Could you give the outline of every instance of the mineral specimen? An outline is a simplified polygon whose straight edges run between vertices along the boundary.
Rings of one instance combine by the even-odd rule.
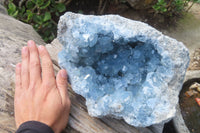
[[[60,18],[58,29],[58,39],[63,45],[63,49],[59,54],[59,65],[67,70],[69,75],[73,90],[77,93],[85,97],[89,114],[96,117],[111,116],[119,119],[123,119],[129,124],[136,126],[143,127],[169,120],[171,118],[175,115],[175,107],[178,101],[178,95],[182,85],[185,74],[189,61],[189,54],[187,49],[182,43],[164,35],[150,26],[144,23],[127,19],[116,15],[111,15],[99,16],[75,14],[70,12],[68,12]]]

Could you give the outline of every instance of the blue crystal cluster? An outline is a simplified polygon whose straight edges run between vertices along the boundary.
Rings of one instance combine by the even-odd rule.
[[[175,110],[175,104],[169,99],[171,95],[176,95],[175,100],[177,104],[177,93],[176,93],[169,89],[169,84],[176,74],[174,70],[175,65],[172,58],[171,59],[170,50],[164,48],[157,37],[162,36],[159,32],[147,25],[134,21],[136,28],[139,24],[142,31],[145,26],[147,30],[153,31],[154,36],[149,36],[150,32],[144,32],[143,34],[135,29],[137,32],[131,30],[127,28],[123,29],[123,23],[110,21],[107,19],[113,17],[113,21],[116,21],[116,18],[112,16],[101,17],[95,16],[87,16],[70,13],[66,13],[60,20],[58,30],[58,38],[65,48],[58,54],[60,66],[66,69],[69,75],[73,90],[79,94],[86,98],[86,104],[90,115],[98,117],[107,116],[112,116],[116,118],[123,118],[128,123],[135,126],[147,126],[158,123],[173,117]],[[188,59],[186,63],[183,67],[183,76],[188,64]],[[117,16],[118,19],[122,19],[125,25],[127,20],[127,19]],[[188,55],[186,48],[181,45],[185,51],[187,57]]]

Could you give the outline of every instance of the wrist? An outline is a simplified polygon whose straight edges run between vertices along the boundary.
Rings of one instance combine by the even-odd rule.
[[[16,132],[16,133],[20,133],[27,130],[34,131],[38,133],[54,133],[53,129],[44,123],[37,121],[27,121],[21,124]]]

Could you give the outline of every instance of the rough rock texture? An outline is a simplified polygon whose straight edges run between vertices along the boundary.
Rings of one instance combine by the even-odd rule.
[[[97,16],[87,16],[68,12],[60,18],[58,29],[58,40],[64,45],[64,49],[59,54],[59,62],[60,66],[68,70],[69,75],[73,90],[79,94],[86,98],[86,104],[90,115],[98,117],[107,116],[112,116],[116,118],[122,118],[128,123],[135,126],[143,127],[169,120],[171,118],[175,115],[175,108],[178,101],[178,95],[182,85],[186,70],[189,63],[189,54],[187,49],[182,43],[164,35],[158,31],[144,23],[131,20],[115,15]]]

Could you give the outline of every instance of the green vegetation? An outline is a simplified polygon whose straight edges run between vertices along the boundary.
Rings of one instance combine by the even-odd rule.
[[[96,14],[100,15],[105,14],[109,11],[117,13],[124,7],[131,8],[130,4],[125,0],[6,0],[5,4],[7,8],[9,15],[14,17],[19,20],[32,25],[34,29],[38,32],[45,42],[49,43],[56,37],[57,25],[59,18],[65,11],[69,11],[87,14]],[[143,10],[151,15],[162,14],[164,16],[168,18],[173,18],[173,16],[177,16],[182,15],[183,11],[187,11],[196,3],[200,3],[200,0],[156,0],[158,1],[150,0],[145,0],[145,2],[149,3],[148,9],[146,8]],[[190,6],[187,5],[191,2]],[[152,9],[153,7],[153,14],[152,13]]]
[[[14,3],[13,0],[9,0],[8,4],[7,5],[8,14],[26,23],[28,23],[32,25],[35,30],[39,33],[44,40],[45,42],[49,42],[55,38],[57,36],[55,35],[57,28],[57,22],[55,22],[55,19],[58,19],[61,14],[65,11],[66,11],[65,3],[63,2],[58,2],[54,0],[26,0],[19,2],[19,4],[17,7]]]
[[[184,10],[188,11],[194,4],[195,3],[200,3],[200,0],[158,0],[158,1],[153,7],[153,8],[156,12],[157,13],[158,13],[168,16],[180,15]],[[188,9],[185,9],[189,2],[192,2],[191,6],[188,7]]]

